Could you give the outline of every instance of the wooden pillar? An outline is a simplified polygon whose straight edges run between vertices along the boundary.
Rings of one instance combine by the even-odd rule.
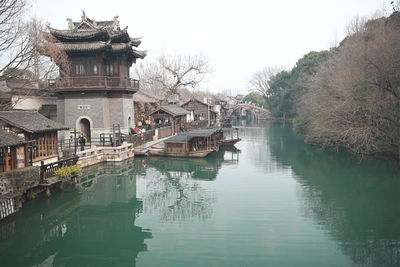
[[[58,141],[58,135],[56,131],[54,134],[54,136],[55,150],[57,154],[57,158],[59,156]]]
[[[9,158],[8,147],[6,147],[5,150],[5,156],[4,154],[5,162],[5,171],[9,171]]]
[[[24,145],[25,155],[25,167],[29,166],[28,165],[28,159],[29,155],[28,150],[28,145],[26,144]]]

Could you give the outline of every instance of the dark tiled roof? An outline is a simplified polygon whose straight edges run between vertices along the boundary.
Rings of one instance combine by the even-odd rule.
[[[201,128],[203,129],[198,129],[182,133],[179,134],[171,137],[164,141],[166,143],[178,143],[187,142],[192,139],[196,137],[206,137],[210,136],[215,133],[222,130],[222,128]]]
[[[140,90],[134,94],[133,97],[133,101],[135,102],[152,103],[156,103],[158,99],[154,96],[152,96]]]
[[[96,21],[96,25],[101,26],[110,26],[115,22],[113,21]],[[74,26],[77,27],[82,23],[80,22],[73,22]],[[89,19],[90,22],[92,22],[94,21]]]
[[[60,43],[58,44],[59,48],[67,52],[76,52],[99,51],[116,51],[114,52],[123,51],[130,52],[132,55],[138,58],[142,58],[143,59],[146,55],[146,51],[139,51],[131,48],[133,44],[127,43],[118,43],[112,44],[102,41],[97,41],[95,42],[90,42],[68,43]]]
[[[191,112],[177,105],[164,105],[160,107],[157,110],[151,114],[149,115],[151,115],[161,110],[174,116],[180,116],[185,115],[190,113]]]
[[[0,129],[0,147],[14,146],[24,144],[26,143],[23,138],[21,138],[17,135],[11,132],[8,132]]]
[[[53,36],[57,38],[69,40],[90,39],[102,37],[105,38],[109,37],[108,35],[108,31],[105,29],[91,29],[79,31],[69,30],[59,30],[53,29],[49,27],[50,32]]]
[[[78,52],[101,51],[123,52],[127,54],[135,60],[139,58],[143,59],[146,55],[146,51],[137,51],[131,47],[138,47],[141,43],[141,38],[131,38],[127,31],[127,26],[123,30],[119,26],[119,21],[118,16],[115,16],[113,20],[107,21],[96,21],[87,17],[85,13],[83,14],[81,22],[72,22],[72,20],[68,19],[69,23],[68,30],[60,30],[48,27],[50,34],[57,39],[59,48],[67,52]]]
[[[215,133],[222,130],[222,128],[217,127],[215,128],[204,128],[193,130],[185,133],[190,136],[202,137],[206,137],[210,136]]]
[[[180,106],[183,106],[191,102],[197,102],[203,105],[212,107],[214,105],[208,104],[198,99],[194,98],[191,99],[185,103]]]
[[[192,138],[190,137],[184,133],[180,133],[180,134],[173,136],[164,141],[164,143],[185,143],[187,142]]]
[[[10,125],[14,127],[19,128],[29,133],[36,133],[50,131],[65,130],[70,128],[59,123],[49,119],[40,114],[36,111],[30,111],[14,110],[12,111],[0,111],[0,120],[5,122]]]

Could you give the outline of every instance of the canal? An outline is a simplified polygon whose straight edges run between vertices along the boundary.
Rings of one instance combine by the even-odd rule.
[[[243,140],[233,148],[220,151],[202,159],[140,158],[119,164],[104,164],[85,170],[77,186],[66,187],[64,191],[55,193],[49,199],[42,197],[27,203],[19,213],[0,222],[0,266],[261,266],[400,266],[400,174],[399,163],[385,159],[367,159],[363,161],[347,153],[326,151],[304,144],[301,137],[293,133],[290,126],[277,123],[269,123],[263,126],[241,127],[240,134]]]

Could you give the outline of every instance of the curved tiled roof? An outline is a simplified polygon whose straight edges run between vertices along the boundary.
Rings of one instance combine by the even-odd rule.
[[[111,21],[101,21],[97,22],[94,20],[88,18],[83,12],[82,21],[80,22],[73,22],[69,19],[69,30],[60,30],[48,27],[50,34],[58,40],[58,46],[63,50],[67,52],[75,52],[98,51],[106,50],[111,51],[129,53],[131,57],[143,59],[146,55],[146,51],[138,51],[131,48],[134,47],[138,47],[141,43],[141,38],[131,38],[127,31],[127,26],[122,30],[119,26],[119,21],[117,16]]]
[[[151,115],[155,113],[160,111],[160,110],[170,114],[174,116],[180,116],[185,115],[190,113],[191,112],[177,105],[164,105],[160,107],[157,110],[150,114]]]
[[[2,147],[15,146],[24,144],[28,143],[22,138],[21,138],[17,135],[11,132],[8,132],[0,129],[0,148]]]
[[[91,39],[102,37],[104,37],[104,39],[108,39],[108,33],[107,29],[93,29],[81,31],[65,30],[58,30],[48,27],[51,34],[58,39],[72,40]]]
[[[147,51],[140,51],[133,49],[131,45],[127,43],[119,43],[113,44],[107,43],[103,41],[98,41],[94,42],[87,42],[65,43],[58,43],[57,45],[63,50],[67,52],[76,52],[99,51],[113,51],[118,52],[122,51],[127,52],[138,58],[142,58],[143,59],[146,55]]]
[[[70,129],[68,127],[45,117],[36,111],[14,110],[10,111],[0,111],[0,120],[5,122],[10,125],[17,128],[21,129],[26,132],[31,133],[37,133],[49,131],[64,130]]]

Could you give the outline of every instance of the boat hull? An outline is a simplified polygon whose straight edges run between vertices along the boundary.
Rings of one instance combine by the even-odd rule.
[[[232,146],[236,144],[238,142],[242,140],[239,137],[238,139],[224,140],[220,141],[219,146]]]
[[[198,158],[201,158],[206,156],[215,151],[215,150],[194,151],[188,152],[168,152],[161,150],[154,150],[150,149],[148,152],[149,155],[157,156],[176,157]]]

